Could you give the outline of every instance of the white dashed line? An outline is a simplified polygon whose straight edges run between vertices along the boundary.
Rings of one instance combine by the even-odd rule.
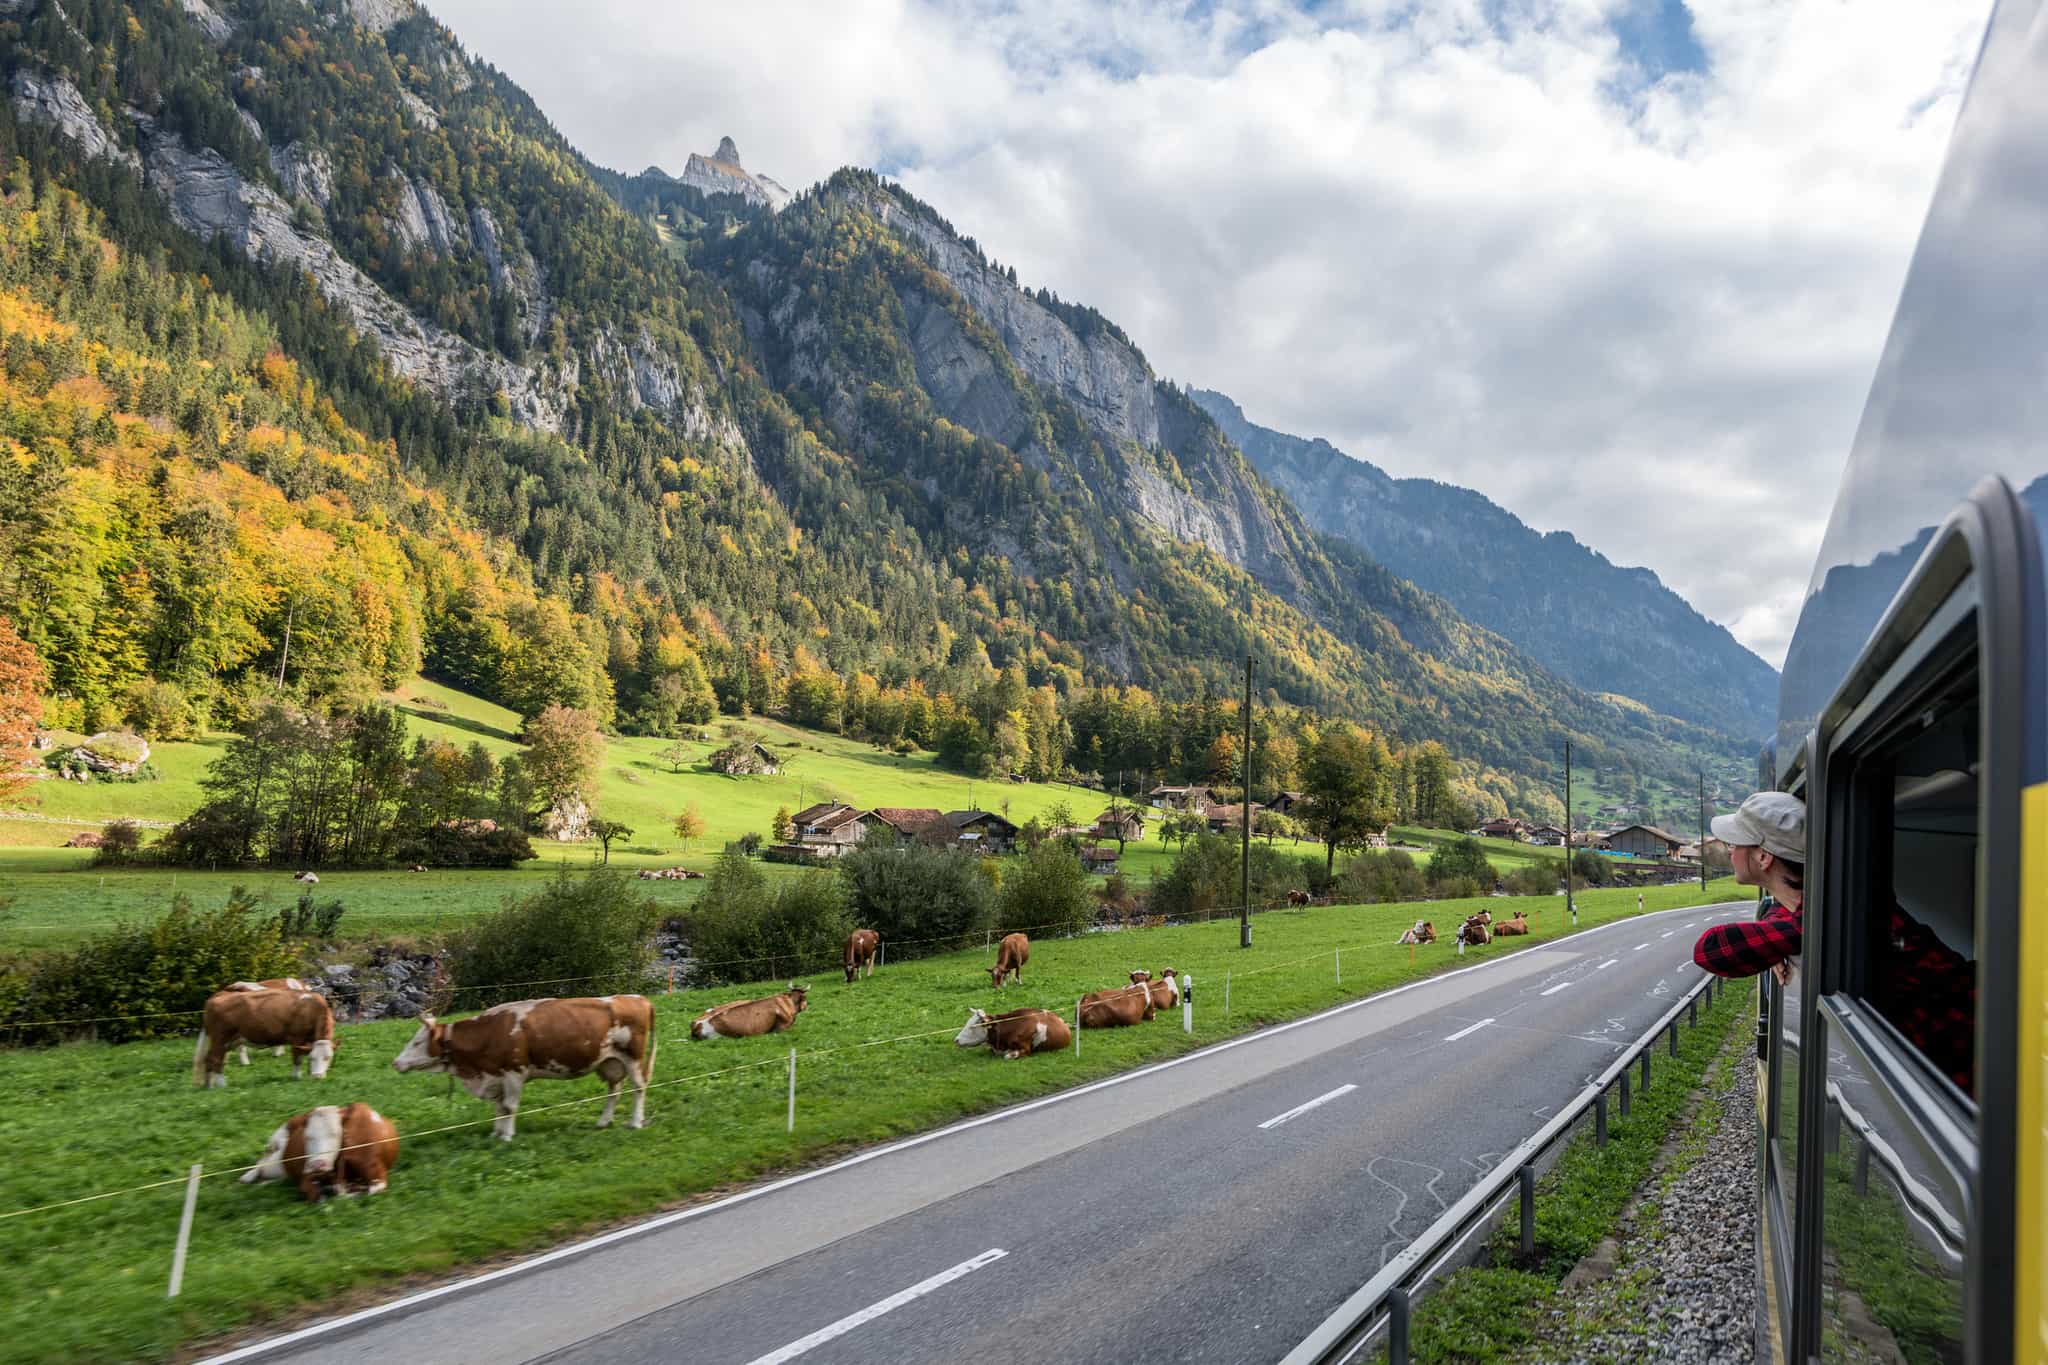
[[[1666,939],[1673,936],[1678,931],[1674,930],[1661,934],[1659,938]]]
[[[1275,1128],[1317,1107],[1356,1089],[1355,1084],[1346,1084],[1297,1106],[1258,1125],[1262,1130]]]
[[[1567,981],[1541,991],[1539,995],[1546,996],[1550,996],[1567,988],[1574,983]]]
[[[1446,1037],[1444,1041],[1457,1041],[1495,1022],[1493,1018],[1489,1017]]]
[[[1599,964],[1596,970],[1603,970],[1617,964],[1619,960],[1618,958],[1613,958]]]
[[[1646,942],[1635,946],[1631,951],[1641,951],[1646,949],[1652,945]]]
[[[928,1278],[909,1288],[838,1320],[823,1328],[768,1354],[756,1358],[748,1365],[780,1365],[895,1309],[905,1305],[1006,1255],[1003,1249],[992,1249]]]

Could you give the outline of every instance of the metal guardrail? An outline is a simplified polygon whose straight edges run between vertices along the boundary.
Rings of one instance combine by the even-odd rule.
[[[1460,1254],[1476,1232],[1486,1228],[1509,1199],[1520,1197],[1520,1245],[1525,1255],[1534,1253],[1535,1164],[1591,1111],[1594,1116],[1596,1143],[1605,1144],[1610,1091],[1617,1096],[1622,1117],[1630,1112],[1631,1072],[1640,1064],[1640,1088],[1647,1091],[1651,1080],[1651,1056],[1660,1038],[1668,1038],[1669,1055],[1678,1055],[1678,1016],[1689,1013],[1689,1025],[1697,1026],[1701,1001],[1711,1006],[1718,978],[1702,974],[1704,978],[1545,1125],[1512,1152],[1339,1307],[1285,1357],[1281,1365],[1344,1365],[1386,1335],[1390,1365],[1407,1365],[1409,1318],[1423,1290]]]

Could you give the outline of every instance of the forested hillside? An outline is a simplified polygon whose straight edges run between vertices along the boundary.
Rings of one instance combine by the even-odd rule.
[[[1572,687],[1355,550],[1312,531],[1184,393],[1157,380],[1121,331],[1094,311],[1023,290],[934,213],[863,173],[847,172],[771,217],[653,179],[596,172],[519,90],[403,0],[129,6],[112,0],[26,0],[0,15],[7,314],[0,322],[10,458],[0,470],[0,608],[45,657],[59,720],[87,728],[121,719],[137,686],[175,686],[196,722],[234,723],[266,684],[319,704],[350,702],[416,666],[530,715],[556,701],[644,734],[750,709],[934,748],[971,769],[1052,772],[1091,755],[1069,751],[1094,688],[1136,683],[1140,709],[1231,691],[1246,651],[1259,657],[1264,695],[1357,719],[1394,741],[1447,743],[1470,782],[1535,791],[1570,734],[1599,762],[1670,775],[1740,758],[1719,735]],[[1206,774],[1209,754],[1147,749],[1155,773]]]

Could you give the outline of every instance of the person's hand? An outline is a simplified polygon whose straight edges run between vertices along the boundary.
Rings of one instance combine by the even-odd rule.
[[[1773,965],[1771,973],[1781,987],[1790,985],[1796,973],[1795,963],[1788,959]]]

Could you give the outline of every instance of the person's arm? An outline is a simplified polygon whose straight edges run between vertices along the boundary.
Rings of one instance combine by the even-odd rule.
[[[1721,977],[1752,977],[1800,954],[1803,933],[1799,916],[1782,906],[1773,906],[1762,919],[1739,921],[1713,926],[1703,933],[1695,945],[1694,959],[1698,966]]]

